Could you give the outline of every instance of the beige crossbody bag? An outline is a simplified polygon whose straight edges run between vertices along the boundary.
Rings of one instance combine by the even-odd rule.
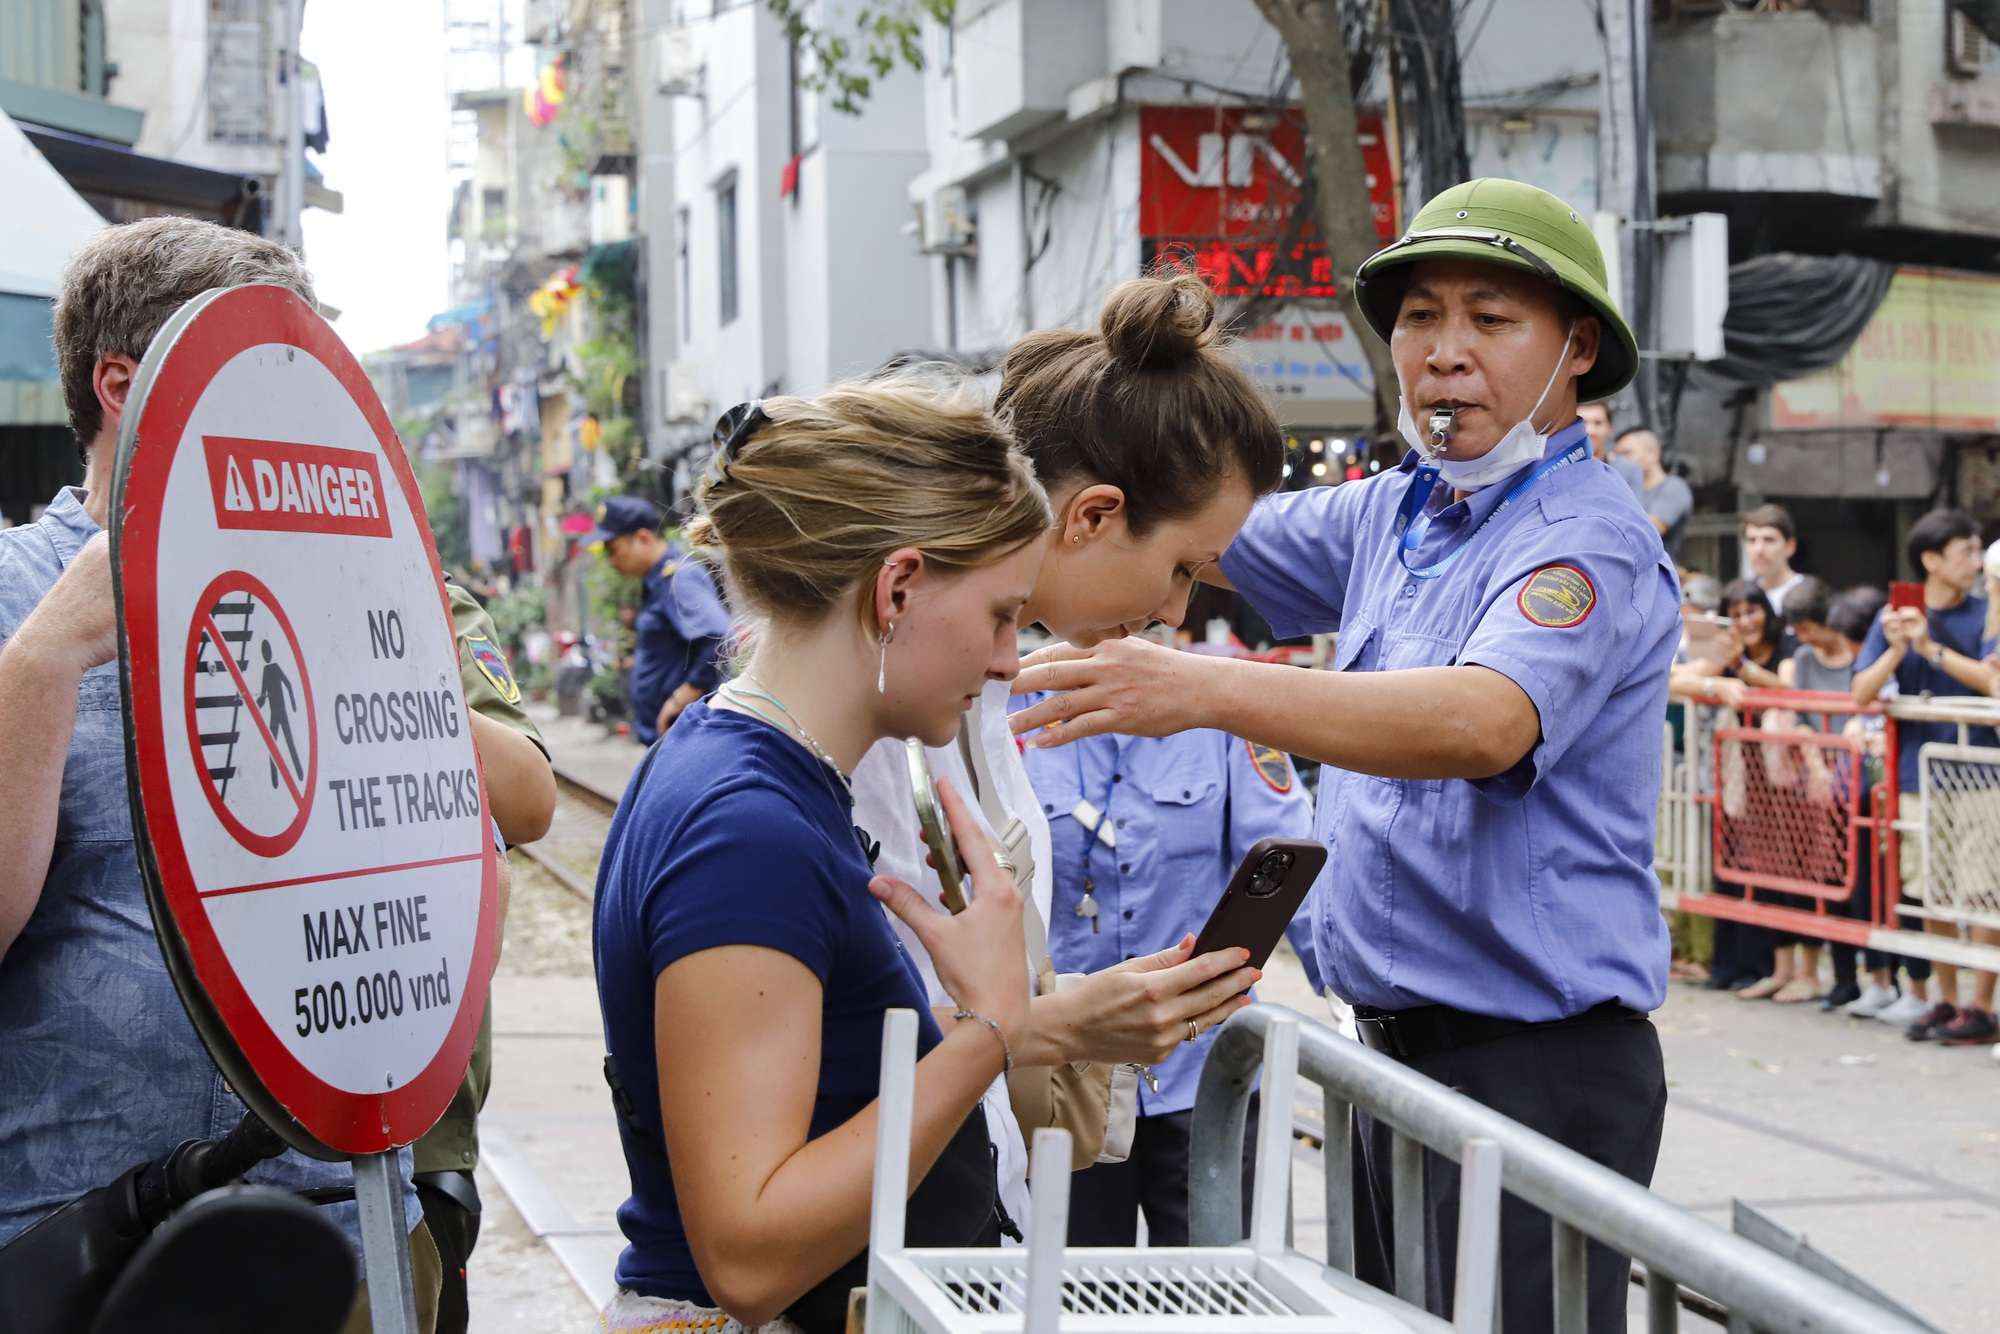
[[[1018,1067],[1007,1075],[1011,1106],[1028,1142],[1039,1128],[1063,1128],[1072,1136],[1072,1171],[1098,1163],[1121,1163],[1129,1157],[1136,1122],[1139,1065],[1072,1062],[1052,1066]],[[1048,995],[1083,978],[1083,973],[1057,974],[1048,951],[1046,927],[1033,894],[1034,856],[1028,825],[1002,807],[985,752],[981,730],[981,703],[976,701],[962,720],[958,741],[982,809],[1009,864],[1024,904],[1023,924],[1027,951],[1037,970],[1036,995]]]

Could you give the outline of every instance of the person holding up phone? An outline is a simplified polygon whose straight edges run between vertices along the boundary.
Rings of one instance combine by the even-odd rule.
[[[1046,556],[1020,619],[1073,644],[1088,645],[1137,633],[1156,621],[1179,626],[1198,570],[1214,563],[1241,527],[1255,498],[1275,490],[1283,478],[1284,436],[1263,395],[1221,345],[1213,294],[1197,275],[1169,274],[1124,282],[1108,296],[1094,330],[1050,329],[1027,334],[1006,355],[996,406],[1049,492],[1055,517],[1043,539]],[[1121,960],[1032,1001],[1029,1039],[1016,1058],[1024,1065],[1160,1063],[1194,1030],[1207,1033],[1241,1005],[1254,977],[1239,949],[1194,956],[1192,933],[1162,949]],[[1042,924],[1051,924],[1054,874],[1049,825],[1008,726],[1008,687],[995,681],[968,716],[960,738],[927,751],[931,771],[956,783],[989,833],[1015,833],[1014,868]],[[855,774],[856,821],[882,845],[877,869],[910,882],[942,912],[938,875],[931,867],[911,795],[907,757],[900,743],[885,740],[872,750]],[[1027,1144],[1006,1084],[997,1080],[986,1102],[1004,1199],[1015,1220],[1027,1224]],[[892,697],[901,689],[901,627],[886,651],[882,682]],[[906,929],[903,942],[928,974],[921,941]]]
[[[1885,694],[1893,681],[1897,695],[1965,696],[1995,694],[1996,671],[1985,659],[1993,647],[1987,638],[1988,604],[1979,594],[1984,550],[1978,521],[1962,511],[1943,509],[1924,514],[1911,528],[1905,547],[1911,566],[1923,572],[1921,605],[1909,590],[1885,608],[1868,633],[1857,660],[1861,665],[1853,680],[1853,699],[1864,704]],[[1994,1014],[1995,974],[1977,971],[1973,995],[1962,1009],[1957,966],[1935,961],[1932,998],[1926,1003],[1912,992],[1875,1016],[1886,1022],[1906,1024],[1906,1038],[1961,1043],[1991,1043],[2000,1033]],[[1960,729],[1954,724],[1905,720],[1898,723],[1900,818],[1919,818],[1921,797],[1920,748],[1925,742],[1958,742]],[[1904,901],[1921,901],[1923,859],[1920,839],[1906,834],[1897,841]],[[1993,727],[1966,728],[1969,745],[2000,745]],[[1922,930],[1956,937],[1956,923],[1925,919]]]
[[[1031,750],[1024,759],[1051,831],[1054,896],[1049,932],[1051,956],[1060,971],[1091,972],[1174,946],[1208,919],[1238,863],[1261,839],[1310,837],[1312,803],[1286,753],[1203,728],[1160,739],[1102,735],[1057,751]],[[1188,1243],[1189,1135],[1199,1071],[1214,1038],[1213,1029],[1179,1046],[1138,1091],[1138,1116],[1129,1160],[1092,1166],[1072,1178],[1068,1241],[1072,1246],[1136,1245],[1137,1218],[1144,1211],[1151,1246]],[[1308,919],[1302,915],[1287,932],[1317,993],[1319,981]],[[1018,704],[1026,708],[1041,697],[1025,695]]]
[[[938,790],[969,872],[971,903],[958,917],[933,913],[909,886],[876,875],[854,817],[850,773],[877,740],[909,736],[944,745],[983,686],[1016,673],[1016,624],[1042,561],[1050,508],[1027,460],[975,397],[885,381],[738,407],[717,428],[722,447],[698,495],[691,545],[719,557],[735,606],[755,624],[755,649],[738,677],[682,713],[627,788],[604,848],[594,910],[595,967],[632,1194],[618,1212],[628,1245],[617,1265],[618,1292],[600,1319],[607,1334],[668,1329],[834,1334],[845,1328],[849,1290],[864,1283],[884,1012],[907,1007],[920,1015],[907,1237],[912,1245],[995,1245],[1003,1226],[981,1096],[1023,1054],[1028,1026],[1021,897],[949,782]],[[948,1002],[933,1014],[923,982],[883,915],[884,904],[922,940]],[[877,689],[893,639],[897,689]]]

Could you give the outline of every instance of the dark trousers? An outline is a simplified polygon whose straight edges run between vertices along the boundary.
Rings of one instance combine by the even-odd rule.
[[[1660,1145],[1667,1096],[1661,1047],[1649,1020],[1612,1024],[1544,1027],[1406,1061],[1406,1065],[1643,1185],[1649,1185]],[[1547,1334],[1553,1323],[1552,1236],[1549,1217],[1510,1194],[1502,1194],[1500,1292],[1504,1334]],[[1386,1290],[1394,1291],[1390,1126],[1357,1114],[1356,1276]],[[1455,1163],[1426,1151],[1424,1181],[1427,1308],[1447,1320],[1451,1318],[1459,1210],[1459,1169]],[[1592,1334],[1624,1334],[1630,1261],[1593,1242],[1589,1249],[1589,1328]]]
[[[1138,1117],[1130,1157],[1123,1163],[1094,1165],[1072,1175],[1068,1245],[1134,1247],[1139,1214],[1143,1210],[1152,1247],[1189,1245],[1189,1190],[1191,1110]],[[1246,1124],[1243,1166],[1244,1232],[1248,1233],[1258,1117],[1258,1094],[1252,1093]]]
[[[1710,966],[1712,975],[1729,980],[1747,979],[1753,981],[1770,976],[1774,969],[1775,933],[1769,928],[1718,918],[1715,926],[1713,959]],[[1741,899],[1745,894],[1739,885],[1717,885],[1716,892],[1721,896]]]
[[[466,1269],[477,1240],[481,1217],[438,1188],[419,1181],[417,1190],[425,1221],[437,1249],[442,1269],[435,1334],[466,1334],[469,1318]],[[462,1174],[470,1182],[470,1173]]]

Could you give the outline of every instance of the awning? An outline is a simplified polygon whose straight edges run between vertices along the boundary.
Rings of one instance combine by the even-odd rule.
[[[81,244],[106,224],[104,219],[68,185],[9,117],[0,114],[0,196],[7,204],[0,212],[0,292],[43,298],[55,297],[62,266]]]
[[[66,421],[52,345],[52,300],[57,292],[62,268],[73,253],[105,224],[104,219],[69,186],[7,115],[0,114],[0,231],[0,426],[61,424]]]
[[[74,190],[90,196],[159,206],[174,212],[187,213],[253,232],[259,230],[262,202],[262,184],[257,176],[218,170],[133,152],[120,144],[29,123],[21,128],[49,163]]]

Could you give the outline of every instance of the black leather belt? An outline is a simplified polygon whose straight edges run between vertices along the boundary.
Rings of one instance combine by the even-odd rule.
[[[1615,1001],[1607,1001],[1576,1015],[1553,1021],[1534,1023],[1472,1013],[1439,1004],[1394,1011],[1355,1007],[1355,1020],[1358,1038],[1373,1050],[1405,1061],[1532,1030],[1633,1022],[1647,1017],[1645,1012],[1634,1010]]]

